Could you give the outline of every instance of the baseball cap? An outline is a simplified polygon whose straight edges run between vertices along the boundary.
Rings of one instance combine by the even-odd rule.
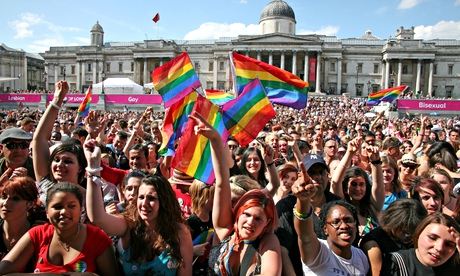
[[[28,140],[32,140],[32,134],[29,133],[25,131],[20,128],[6,128],[0,135],[0,143],[2,143],[2,144],[8,139]]]
[[[315,154],[310,154],[306,156],[305,156],[303,160],[302,161],[307,171],[313,166],[318,164],[322,166],[326,169],[328,169],[328,166],[327,166],[325,161],[322,156]]]

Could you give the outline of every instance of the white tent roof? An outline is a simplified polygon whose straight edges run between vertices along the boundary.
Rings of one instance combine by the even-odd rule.
[[[143,86],[140,85],[128,78],[109,78],[101,82],[93,85],[93,94],[101,94],[102,86],[105,94],[140,94],[144,93]]]

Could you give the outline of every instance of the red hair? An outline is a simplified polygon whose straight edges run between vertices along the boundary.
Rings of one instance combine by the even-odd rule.
[[[32,178],[28,177],[15,177],[12,179],[7,181],[0,189],[0,195],[15,195],[19,196],[23,200],[35,202],[38,198],[38,190],[36,186],[35,182]]]

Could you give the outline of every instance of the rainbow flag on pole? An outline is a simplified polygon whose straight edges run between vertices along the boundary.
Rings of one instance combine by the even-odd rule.
[[[208,184],[212,184],[215,180],[215,176],[212,164],[211,147],[208,138],[194,133],[194,127],[197,123],[193,120],[189,120],[186,127],[172,162],[171,166],[199,180]],[[223,123],[222,115],[219,111],[219,107],[213,104],[208,100],[200,95],[198,95],[198,98],[194,106],[194,110],[201,114],[219,133],[223,141],[226,141],[228,137],[228,133]]]
[[[252,58],[233,52],[231,58],[234,68],[236,88],[238,94],[242,92],[244,87],[250,82],[256,78],[259,78],[267,93],[267,95],[271,102],[299,109],[305,108],[307,103],[308,83],[302,80],[295,75],[287,71]]]
[[[397,99],[402,92],[406,90],[408,86],[404,85],[396,87],[392,87],[375,92],[368,95],[367,105],[372,106],[377,105],[381,102],[392,102]]]
[[[157,90],[162,97],[166,109],[184,97],[192,91],[202,86],[187,53],[183,51],[183,53],[161,66],[156,68],[151,75],[154,88]]]
[[[78,107],[78,115],[83,118],[87,116],[89,112],[92,95],[92,86],[89,86],[87,90],[85,96],[85,97]]]
[[[198,94],[195,92],[191,92],[183,98],[178,101],[167,109],[164,120],[163,126],[161,130],[163,138],[163,142],[159,150],[159,154],[166,156],[170,156],[174,155],[175,149],[175,143],[178,138],[180,138],[185,129],[186,124],[189,118],[188,117],[191,113],[197,99]]]
[[[219,90],[206,89],[205,91],[206,95],[206,98],[210,100],[213,103],[217,105],[222,105],[231,100],[235,98],[232,94]]]
[[[241,94],[235,99],[228,102],[222,106],[223,119],[226,128],[233,137],[238,141],[241,146],[245,147],[256,138],[258,134],[264,127],[276,114],[275,110],[266,95],[263,87],[259,79],[256,78],[245,86]]]

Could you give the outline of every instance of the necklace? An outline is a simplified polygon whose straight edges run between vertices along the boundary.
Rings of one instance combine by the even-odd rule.
[[[78,225],[77,232],[73,238],[70,242],[64,242],[59,239],[59,236],[57,239],[58,242],[65,251],[68,252],[70,251],[71,245],[78,237],[80,230],[80,223],[78,223]]]

